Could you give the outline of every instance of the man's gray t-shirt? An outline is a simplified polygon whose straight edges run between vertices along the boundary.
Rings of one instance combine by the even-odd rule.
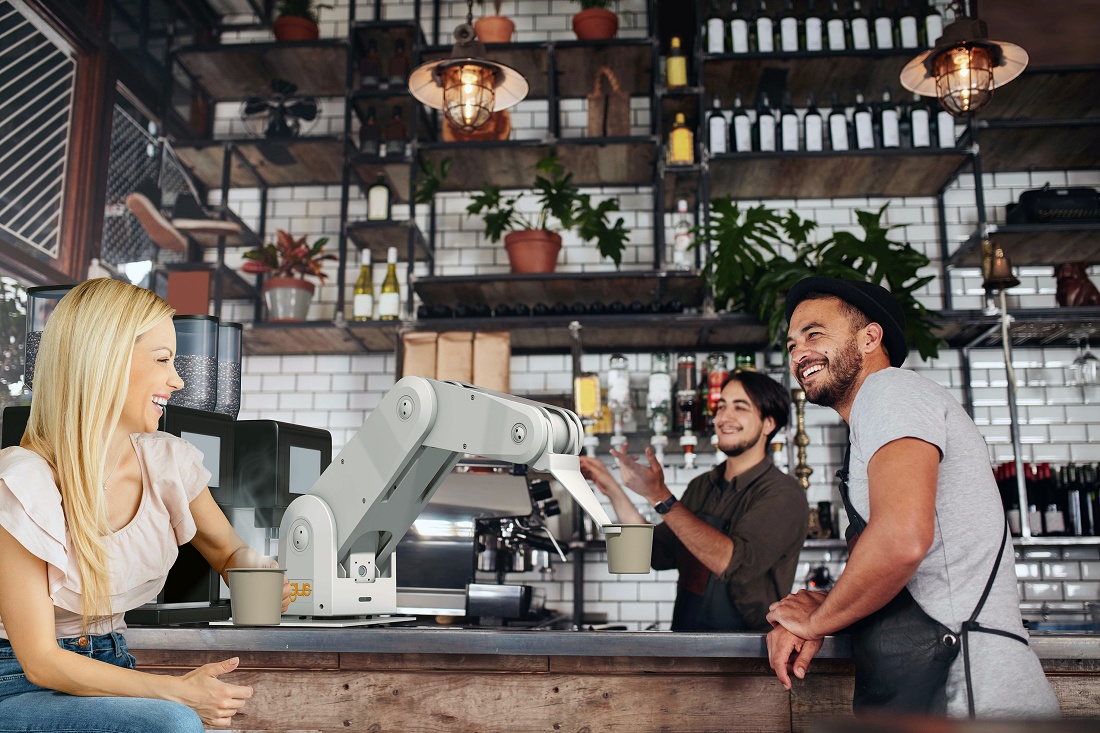
[[[867,465],[878,449],[895,440],[911,436],[936,446],[941,454],[937,484],[934,539],[930,549],[906,587],[928,615],[956,631],[972,614],[991,574],[1004,531],[1005,516],[990,465],[985,440],[965,411],[947,390],[914,372],[890,368],[871,374],[858,391],[851,413],[850,498],[856,510],[870,522]],[[1059,715],[1058,703],[1035,654],[1021,643],[995,634],[969,633],[971,671],[977,716],[1047,717]],[[1006,631],[1027,638],[1019,610],[1013,548],[1009,540],[1000,558],[996,580],[978,620],[984,627]],[[961,652],[950,672],[947,688],[949,715],[967,716],[966,683]]]

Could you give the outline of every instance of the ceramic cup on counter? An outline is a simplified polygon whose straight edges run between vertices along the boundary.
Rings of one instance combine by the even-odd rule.
[[[617,574],[644,574],[650,572],[654,525],[650,524],[610,524],[604,526],[607,551],[609,572]]]
[[[171,395],[168,404],[212,412],[217,405],[218,389],[218,318],[204,315],[176,315],[173,319],[177,335],[177,351],[175,359],[175,367],[185,386]]]
[[[265,626],[280,625],[281,619],[285,568],[233,568],[228,570],[232,620],[234,625]]]

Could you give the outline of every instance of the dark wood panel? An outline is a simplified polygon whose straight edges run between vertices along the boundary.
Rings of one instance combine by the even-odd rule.
[[[289,355],[312,354],[343,354],[362,353],[364,347],[344,329],[336,327],[330,322],[272,323],[255,323],[243,331],[243,350],[246,355],[263,355],[282,354]]]
[[[407,203],[410,198],[411,163],[404,158],[388,159],[359,155],[354,158],[352,163],[353,169],[360,183],[361,193],[365,196],[366,188],[376,181],[379,173],[384,175],[392,193],[394,203]]]
[[[991,39],[1014,43],[1023,47],[1029,54],[1030,63],[1037,65],[1100,64],[1100,46],[1095,42],[1100,35],[1100,17],[1094,0],[1060,0],[1056,3],[1043,3],[1032,0],[998,0],[978,4],[981,20],[987,22]]]
[[[1100,262],[1100,224],[1063,224],[1037,225],[1003,225],[991,231],[990,236],[998,245],[1002,246],[1014,265],[1053,265],[1064,262],[1080,262],[1093,263]],[[974,237],[961,247],[959,255],[952,264],[956,266],[967,266],[976,267],[981,265],[980,238]]]
[[[230,185],[235,188],[244,187],[304,185],[337,185],[341,183],[344,151],[344,140],[331,137],[304,137],[285,140],[252,139],[228,141],[237,151],[231,158]],[[183,142],[173,147],[179,159],[192,175],[210,189],[220,190],[225,153],[225,142]]]
[[[393,246],[398,248],[399,259],[404,260],[407,256],[409,237],[413,238],[415,260],[424,261],[428,259],[429,250],[426,240],[414,221],[360,221],[347,223],[347,234],[359,249],[370,249],[373,263],[385,262],[388,247]]]
[[[299,94],[326,97],[344,96],[346,89],[346,44],[329,41],[285,43],[240,44],[184,49],[178,52],[176,57],[204,90],[216,101],[242,100],[250,96],[266,96],[272,93],[272,79],[282,79],[297,85]]]
[[[1010,324],[1010,333],[1014,344],[1025,346],[1067,345],[1076,339],[1100,336],[1100,308],[1036,308],[1023,310],[1009,309],[1014,321]],[[984,316],[980,311],[954,311],[941,313],[937,333],[953,347],[975,346],[980,347],[999,347],[1001,342],[998,316]]]
[[[1046,119],[1055,118],[1070,119],[1096,117],[1100,114],[1100,67],[1093,67],[1055,70],[1031,66],[1019,77],[994,91],[993,98],[986,109],[981,112],[981,117],[987,120],[1004,119]]]
[[[557,674],[618,675],[652,674],[669,675],[741,675],[768,676],[772,673],[766,659],[731,658],[665,657],[660,658],[634,657],[601,657],[551,656],[549,660],[549,671]]]
[[[547,657],[538,655],[526,656],[483,654],[446,654],[388,653],[340,653],[339,669],[362,671],[380,670],[407,671],[457,671],[501,673],[547,673]]]
[[[416,292],[426,304],[465,305],[483,304],[491,307],[501,304],[515,305],[522,303],[532,306],[540,302],[548,306],[558,303],[570,306],[576,302],[588,304],[601,300],[606,306],[617,300],[627,306],[636,300],[646,305],[654,302],[667,302],[672,299],[679,300],[684,307],[699,307],[702,303],[706,285],[699,275],[670,273],[662,275],[643,273],[600,273],[453,277],[418,277],[414,284]]]
[[[341,655],[337,653],[266,652],[251,652],[247,651],[233,652],[198,650],[189,651],[185,654],[175,651],[153,650],[137,650],[135,655],[141,669],[191,669],[209,663],[220,662],[235,656],[241,660],[237,670],[261,669],[338,670],[341,665]]]
[[[991,120],[988,126],[980,130],[979,136],[982,168],[986,172],[1037,169],[1041,170],[1088,169],[1100,167],[1100,120],[1097,125],[1080,126],[1052,125],[1044,127],[1001,127]]]
[[[218,142],[182,142],[172,147],[181,162],[191,175],[209,189],[220,190],[221,186],[225,152],[225,144]],[[262,183],[236,156],[232,156],[230,183],[232,187],[259,187]]]
[[[622,89],[633,96],[649,96],[652,86],[653,48],[651,43],[647,40],[629,44],[608,44],[584,45],[562,44],[556,47],[556,60],[559,94],[561,98],[583,98],[593,90],[597,70],[602,66],[608,66],[615,75]]]
[[[393,352],[396,348],[398,337],[398,332],[401,327],[401,321],[380,322],[376,320],[369,322],[349,322],[347,327],[351,334],[363,349],[369,352]]]
[[[689,212],[696,210],[698,205],[698,193],[701,174],[701,170],[698,166],[682,167],[669,166],[663,169],[664,199],[663,204],[665,211],[676,211],[678,200],[683,199],[688,201]]]

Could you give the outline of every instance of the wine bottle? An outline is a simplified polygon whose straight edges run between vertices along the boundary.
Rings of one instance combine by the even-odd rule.
[[[381,58],[379,54],[376,40],[370,39],[367,43],[367,49],[359,64],[360,80],[360,84],[362,88],[375,88],[380,85],[382,76],[382,67]]]
[[[405,85],[410,71],[410,65],[409,56],[406,50],[404,39],[397,39],[394,43],[394,51],[389,60],[388,65],[388,80],[390,85],[399,86]]]
[[[774,21],[768,13],[766,0],[759,0],[758,8],[752,19],[752,23],[756,47],[756,51],[760,53],[773,53],[775,49],[775,32]]]
[[[939,104],[936,116],[936,122],[938,146],[941,148],[955,148],[957,145],[957,141],[955,125],[955,118],[945,109]]]
[[[892,102],[890,93],[888,88],[884,88],[882,94],[882,101],[878,111],[879,127],[880,131],[879,138],[882,148],[900,148],[900,121],[898,109]]]
[[[943,18],[939,12],[934,2],[927,2],[927,12],[923,19],[924,41],[927,47],[935,46],[936,43],[943,34],[944,27]]]
[[[368,107],[365,119],[362,124],[359,131],[359,149],[362,154],[375,156],[379,154],[381,135],[381,131],[377,123],[375,109],[374,107]]]
[[[676,113],[673,128],[670,132],[666,153],[666,162],[671,165],[682,164],[694,164],[694,150],[693,133],[687,128],[683,113]]]
[[[686,58],[681,47],[681,41],[679,37],[672,37],[670,44],[670,53],[666,61],[666,88],[670,89],[683,87],[687,86],[687,65]]]
[[[740,10],[737,0],[731,1],[731,11],[729,24],[730,32],[730,44],[731,52],[740,54],[749,53],[750,49],[750,43],[749,20],[746,14]]]
[[[712,110],[708,118],[708,149],[711,154],[722,154],[728,152],[729,129],[728,122],[720,106],[720,98],[715,94],[712,105]]]
[[[911,144],[913,148],[927,148],[931,146],[931,124],[930,110],[919,95],[914,92],[912,104],[909,109]]]
[[[1066,523],[1066,534],[1074,536],[1083,536],[1085,532],[1085,524],[1082,509],[1082,487],[1080,479],[1083,471],[1086,467],[1079,467],[1076,471],[1070,472],[1067,466],[1063,466],[1058,473],[1059,483],[1061,487],[1061,494],[1065,497],[1066,509],[1065,515]]]
[[[779,37],[780,41],[779,46],[781,51],[786,52],[797,52],[799,49],[799,21],[794,11],[793,0],[785,0],[784,8],[779,23]]]
[[[1063,536],[1068,534],[1067,529],[1065,507],[1064,487],[1058,487],[1052,477],[1049,464],[1045,463],[1038,465],[1038,474],[1037,479],[1044,489],[1046,507],[1043,516],[1044,529],[1046,534]]]
[[[385,151],[384,155],[388,157],[399,157],[404,156],[408,136],[400,105],[394,105],[390,120],[387,124],[384,133]]]
[[[823,50],[823,20],[816,10],[816,0],[808,0],[807,14],[803,22],[804,34],[804,46],[806,51],[819,52]]]
[[[755,148],[761,152],[776,152],[776,119],[770,106],[768,97],[766,93],[761,93],[759,103],[756,109],[757,116],[755,130]]]
[[[390,246],[387,251],[387,270],[382,285],[378,305],[379,320],[398,320],[400,309],[400,288],[397,273],[397,248]]]
[[[679,270],[689,270],[693,269],[691,246],[692,242],[691,231],[691,224],[688,211],[688,202],[684,198],[677,201],[677,217],[674,228],[672,259],[672,269]]]
[[[727,49],[726,38],[726,24],[719,7],[719,0],[711,0],[709,12],[705,22],[706,50],[708,54],[725,54]]]
[[[863,11],[860,0],[853,0],[848,22],[850,28],[852,48],[855,50],[869,50],[871,46],[870,19]]]
[[[917,18],[911,7],[911,0],[902,0],[897,12],[897,19],[896,23],[897,29],[898,47],[906,49],[919,48],[919,27]]]
[[[865,102],[862,92],[856,89],[853,117],[853,124],[855,148],[861,150],[872,149],[876,146],[873,127],[874,122],[871,110]]]
[[[888,50],[895,47],[895,41],[894,18],[886,9],[885,4],[885,0],[876,0],[873,18],[875,48],[882,50]]]
[[[806,151],[818,152],[823,150],[824,127],[824,121],[816,105],[816,94],[812,91],[809,96],[807,110],[803,119],[804,135],[805,142],[804,146]]]
[[[846,22],[844,18],[840,13],[837,0],[832,0],[830,9],[826,17],[826,34],[829,50],[834,52],[847,50],[847,43]]]
[[[374,318],[374,291],[371,267],[371,253],[369,249],[365,249],[360,252],[360,272],[353,291],[353,321],[368,321]]]
[[[752,151],[752,124],[747,111],[743,108],[741,95],[738,91],[735,96],[731,129],[731,135],[732,151],[741,153]]]
[[[799,118],[793,106],[790,91],[784,91],[780,110],[779,129],[779,145],[781,150],[787,152],[798,152],[800,140],[799,129]]]
[[[386,181],[385,173],[379,172],[376,181],[367,190],[367,219],[374,221],[386,221],[391,219],[391,190]]]
[[[850,141],[849,124],[845,108],[840,105],[838,93],[834,92],[832,96],[832,105],[829,116],[830,143],[832,151],[845,151],[850,149]]]

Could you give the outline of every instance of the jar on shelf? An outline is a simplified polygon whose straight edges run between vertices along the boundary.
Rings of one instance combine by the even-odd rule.
[[[32,388],[36,359],[45,326],[50,316],[64,295],[68,293],[76,285],[52,285],[50,286],[34,287],[27,289],[27,311],[25,341],[25,358],[24,381],[26,389]]]
[[[215,411],[236,418],[240,410],[241,394],[242,334],[243,330],[242,324],[233,322],[219,322],[218,327],[217,364],[217,395]]]
[[[178,315],[173,317],[177,338],[177,352],[175,358],[175,368],[185,386],[171,395],[168,404],[212,412],[218,404],[218,360],[219,322],[217,318],[205,315]]]

